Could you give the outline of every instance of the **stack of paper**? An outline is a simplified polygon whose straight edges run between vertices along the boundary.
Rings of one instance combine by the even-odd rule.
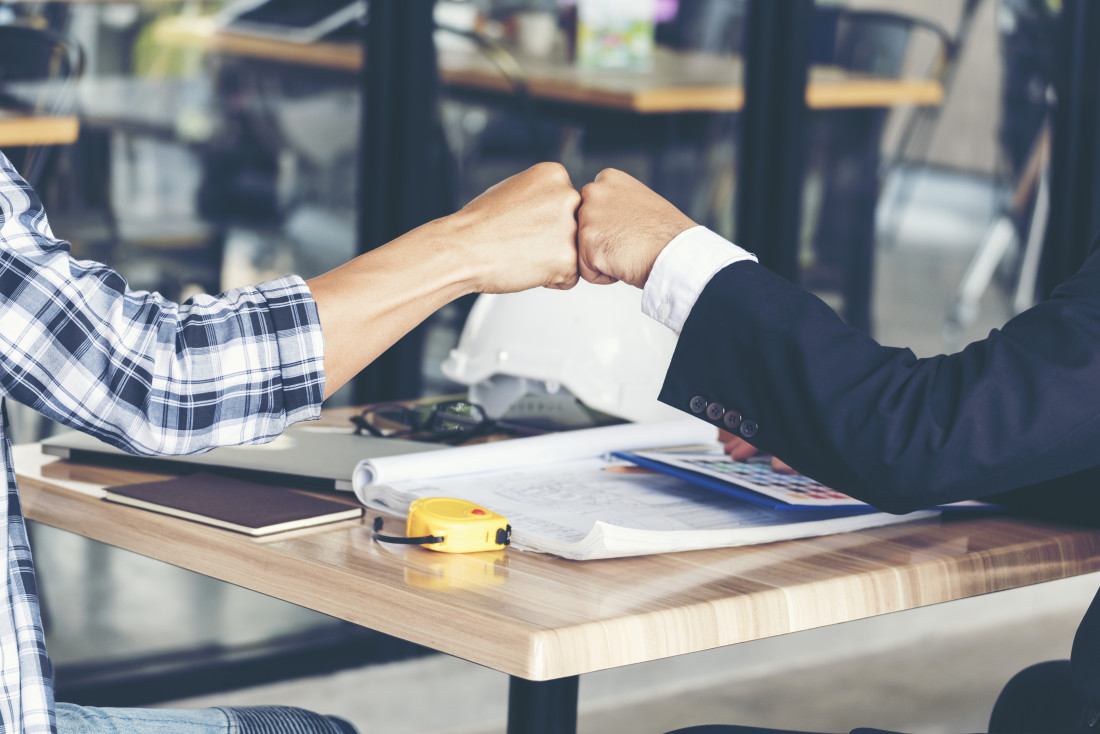
[[[715,442],[715,428],[699,420],[692,420],[604,427],[406,456],[384,457],[361,462],[352,481],[357,497],[368,507],[404,516],[410,503],[422,497],[456,497],[474,502],[507,517],[513,529],[513,547],[549,553],[572,559],[594,559],[761,543],[842,532],[936,516],[935,510],[899,516],[857,509],[853,514],[819,510],[772,510],[695,485],[680,478],[649,472],[622,461],[605,458],[612,451]]]

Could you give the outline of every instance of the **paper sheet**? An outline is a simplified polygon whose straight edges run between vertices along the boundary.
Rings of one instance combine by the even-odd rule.
[[[416,480],[364,487],[365,505],[404,516],[410,503],[420,497],[455,496],[480,504],[506,517],[513,528],[512,543],[514,547],[551,553],[573,559],[601,558],[758,543],[846,531],[934,516],[934,512],[897,516],[879,513],[839,516],[819,511],[769,510],[662,474],[630,472],[628,462],[610,462],[600,459],[588,459],[548,468],[544,466],[430,480]]]
[[[579,459],[599,457],[612,451],[714,443],[717,439],[717,430],[713,425],[691,417],[676,420],[626,424],[570,431],[423,453],[375,458],[360,462],[353,475],[353,487],[360,500],[365,502],[363,488],[372,484],[391,484],[413,479],[422,480],[538,465],[553,465]]]

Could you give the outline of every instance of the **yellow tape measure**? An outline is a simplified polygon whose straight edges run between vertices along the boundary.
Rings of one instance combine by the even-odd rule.
[[[462,553],[499,550],[507,546],[510,541],[511,527],[504,517],[474,503],[454,498],[435,497],[419,499],[409,506],[405,537],[384,535],[380,534],[383,522],[381,517],[375,518],[373,526],[373,538],[383,542],[414,544],[433,550],[451,553]]]

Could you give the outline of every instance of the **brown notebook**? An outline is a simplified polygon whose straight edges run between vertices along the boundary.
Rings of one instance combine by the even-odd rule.
[[[169,480],[118,486],[107,489],[105,498],[109,501],[130,505],[255,536],[259,536],[341,520],[359,518],[364,509],[335,500],[309,495],[290,489],[265,485],[201,472]]]

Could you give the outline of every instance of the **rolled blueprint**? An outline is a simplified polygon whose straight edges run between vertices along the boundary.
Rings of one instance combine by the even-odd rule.
[[[717,427],[696,418],[686,417],[674,420],[624,424],[540,435],[421,453],[381,457],[359,461],[353,475],[353,487],[360,500],[364,500],[362,488],[372,484],[387,484],[409,480],[421,480],[449,476],[488,472],[597,457],[616,451],[716,443]]]

